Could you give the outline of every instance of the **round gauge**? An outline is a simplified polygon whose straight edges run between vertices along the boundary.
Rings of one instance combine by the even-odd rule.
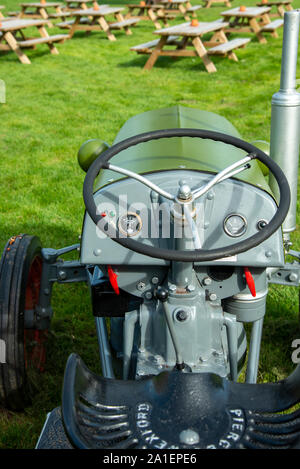
[[[142,227],[142,222],[141,218],[137,213],[133,212],[127,212],[127,213],[121,216],[118,221],[118,228],[121,233],[126,236],[129,237],[137,235],[140,231]]]
[[[246,218],[239,214],[229,214],[224,221],[224,229],[227,234],[232,237],[238,237],[243,235],[246,231],[247,227],[247,223]]]

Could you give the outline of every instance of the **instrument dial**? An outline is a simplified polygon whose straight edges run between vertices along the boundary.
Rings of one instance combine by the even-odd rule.
[[[121,216],[120,217],[118,221],[118,228],[120,232],[124,235],[128,237],[131,237],[137,235],[141,230],[142,226],[142,222],[141,218],[137,213],[133,212],[127,212],[127,213]]]
[[[237,237],[241,236],[246,232],[247,226],[247,221],[245,217],[239,214],[231,214],[225,218],[224,223],[224,230],[226,234],[232,237]]]

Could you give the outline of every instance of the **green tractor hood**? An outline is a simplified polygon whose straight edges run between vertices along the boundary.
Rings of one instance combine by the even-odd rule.
[[[112,163],[140,174],[166,170],[184,169],[216,173],[245,156],[245,152],[229,145],[204,139],[190,138],[178,138],[164,139],[147,142],[130,148],[117,155],[112,159]],[[136,115],[127,121],[120,130],[114,142],[114,144],[138,134],[161,129],[182,128],[194,128],[220,132],[241,138],[234,126],[226,119],[214,113],[196,109],[178,106],[155,110]],[[253,161],[251,168],[240,174],[239,179],[259,187],[269,192],[271,192],[258,163]],[[124,177],[112,171],[105,170],[100,172],[95,185],[95,191],[101,187]]]

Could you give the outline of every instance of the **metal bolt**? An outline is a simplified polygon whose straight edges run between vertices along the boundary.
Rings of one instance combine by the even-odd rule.
[[[265,254],[266,257],[269,258],[272,256],[272,251],[266,251]]]
[[[155,276],[154,276],[151,281],[153,282],[151,283],[155,285],[159,283],[159,278]]]
[[[212,192],[208,192],[207,197],[207,199],[212,200],[214,197],[214,193]]]
[[[181,432],[179,436],[181,443],[189,445],[193,445],[199,443],[200,439],[199,434],[195,431],[191,429],[186,429]]]
[[[294,282],[298,281],[298,275],[295,273],[291,273],[288,278],[289,278],[289,281]]]
[[[257,228],[260,230],[261,230],[266,227],[268,223],[267,221],[262,219],[263,220],[259,220],[257,224]]]
[[[173,284],[172,283],[169,287],[169,290],[174,293],[175,291],[176,293],[177,287],[177,286]]]
[[[188,292],[192,292],[195,291],[195,286],[191,284],[186,287],[186,288]]]
[[[210,285],[211,285],[212,281],[213,280],[209,277],[207,277],[203,279],[203,284],[207,286]]]
[[[191,196],[191,191],[190,187],[186,184],[184,184],[180,186],[178,194],[178,198],[184,200],[188,200]]]
[[[59,271],[58,273],[58,276],[59,280],[64,280],[68,277],[67,276],[66,272],[62,270],[63,271]]]
[[[217,299],[217,295],[215,293],[211,293],[209,297],[209,298],[211,301],[215,301]]]
[[[153,295],[152,296],[152,292],[150,291],[148,291],[145,293],[145,297],[147,300],[151,300]]]
[[[100,256],[102,251],[101,249],[95,249],[93,252],[94,255],[96,256]]]
[[[137,284],[137,288],[140,292],[141,291],[145,290],[146,286],[147,285],[143,282],[141,281]]]
[[[176,317],[175,315],[176,319],[180,322],[183,322],[187,320],[189,315],[187,311],[183,310],[180,310],[176,312]]]

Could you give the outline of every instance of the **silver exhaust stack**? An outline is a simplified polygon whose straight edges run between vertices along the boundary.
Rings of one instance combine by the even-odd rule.
[[[289,233],[295,230],[296,226],[296,217],[297,195],[299,151],[300,125],[300,94],[296,90],[296,72],[298,49],[300,14],[300,10],[286,11],[284,17],[284,26],[282,54],[280,90],[272,96],[270,154],[271,158],[280,166],[288,180],[291,192],[291,203],[289,211],[283,225],[284,242],[289,243]],[[270,174],[270,186],[277,200],[279,197],[278,187],[274,177]]]

